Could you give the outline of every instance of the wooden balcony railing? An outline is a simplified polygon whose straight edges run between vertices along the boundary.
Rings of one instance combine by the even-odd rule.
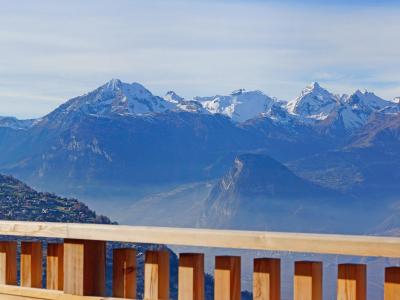
[[[42,289],[42,243],[37,241],[21,241],[20,254],[19,286],[17,286],[17,241],[0,241],[0,299],[14,300],[31,299],[61,300],[66,299],[105,299],[106,241],[243,249],[271,250],[295,252],[396,258],[400,257],[400,239],[391,237],[357,236],[218,230],[167,228],[121,226],[117,225],[102,225],[0,221],[0,236],[50,238],[63,239],[63,243],[51,243],[47,244],[46,271],[46,289]],[[195,300],[204,299],[204,255],[200,253],[180,253],[179,258],[178,296],[180,300]],[[149,300],[158,299],[169,299],[169,254],[165,251],[149,251],[145,254],[144,273],[144,298]],[[241,258],[237,256],[216,256],[215,260],[214,283],[214,300],[240,299],[241,283]],[[281,264],[279,259],[267,258],[256,258],[254,262],[253,285],[253,297],[257,300],[280,300],[281,288]],[[113,297],[135,299],[136,295],[136,254],[134,249],[113,249]],[[295,300],[309,300],[322,299],[322,263],[317,261],[296,261],[294,269],[294,279],[293,294]],[[366,300],[366,264],[338,264],[337,300]],[[385,271],[383,300],[400,300],[400,267],[387,267]]]

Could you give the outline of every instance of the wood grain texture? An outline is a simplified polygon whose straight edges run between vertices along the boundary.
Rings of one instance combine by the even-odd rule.
[[[64,240],[64,291],[66,294],[77,295],[84,295],[84,245],[83,241],[77,240]]]
[[[400,300],[400,267],[389,267],[385,269],[385,274],[384,293],[384,300]]]
[[[137,254],[135,249],[113,249],[113,296],[121,298],[134,299],[136,298],[136,256]]]
[[[281,292],[281,280],[280,259],[266,258],[258,258],[254,260],[253,285],[253,300],[280,300]]]
[[[117,300],[117,298],[104,297],[100,296],[79,296],[75,295],[65,294],[62,291],[32,288],[23,287],[6,285],[0,285],[0,299],[3,300],[57,300]]]
[[[71,240],[70,240],[64,240],[64,292],[72,295],[91,296],[105,296],[105,275],[106,245],[104,241]]]
[[[322,300],[322,263],[320,262],[299,261],[295,263],[294,286],[294,300]]]
[[[204,287],[205,289],[204,280],[204,254],[196,253],[181,253],[179,257],[178,286],[178,300],[204,300]]]
[[[0,284],[15,285],[17,284],[17,243],[10,241],[4,241],[0,243]]]
[[[214,300],[240,300],[241,296],[241,258],[238,256],[216,256],[215,259],[214,286]]]
[[[21,244],[21,253],[20,276],[20,282],[21,286],[27,287],[42,288],[42,246],[41,242],[30,242],[23,241]]]
[[[159,251],[146,251],[145,257],[144,276],[144,299],[149,300],[169,300],[169,289],[170,271],[169,252],[165,250]]]
[[[63,290],[64,278],[64,247],[62,243],[49,243],[47,246],[47,257],[46,262],[47,260],[46,275],[46,288],[56,290]]]
[[[319,234],[288,233],[274,232],[225,230],[197,229],[133,226],[89,224],[56,223],[34,222],[0,221],[0,235],[6,235],[40,237],[93,240],[175,245],[245,249],[282,251],[309,253],[336,254],[360,256],[393,257],[400,257],[400,238],[394,237],[361,236],[343,235]]]
[[[366,300],[366,265],[362,264],[338,264],[337,300]]]

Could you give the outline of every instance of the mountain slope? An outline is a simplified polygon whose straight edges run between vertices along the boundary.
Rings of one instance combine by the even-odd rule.
[[[97,215],[94,211],[91,210],[84,204],[75,199],[70,199],[58,197],[54,194],[37,192],[22,182],[10,176],[0,175],[0,219],[12,220],[31,221],[64,222],[89,223],[94,223],[109,224],[112,222],[106,217]]]
[[[292,162],[288,165],[303,177],[322,185],[367,197],[393,198],[400,193],[399,183],[400,177],[400,159],[398,154],[400,153],[400,114],[374,114],[369,121],[350,141],[345,147],[337,150],[324,152]]]

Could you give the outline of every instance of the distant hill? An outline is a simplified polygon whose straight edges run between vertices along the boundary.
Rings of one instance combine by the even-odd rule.
[[[200,227],[210,227],[283,231],[314,232],[359,233],[365,231],[366,222],[378,224],[382,216],[380,210],[374,210],[374,215],[370,216],[371,203],[366,202],[362,199],[321,186],[295,175],[292,171],[282,164],[268,156],[257,154],[246,154],[238,156],[230,170],[214,187],[204,205],[204,211],[199,223]],[[357,211],[357,216],[353,213]]]

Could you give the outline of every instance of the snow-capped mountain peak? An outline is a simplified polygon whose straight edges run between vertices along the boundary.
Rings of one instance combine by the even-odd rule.
[[[366,90],[362,91],[358,90],[352,94],[345,102],[349,105],[353,107],[363,107],[366,109],[378,110],[386,107],[391,105],[392,103],[377,96],[373,93]]]
[[[167,101],[176,104],[181,102],[185,100],[185,99],[177,94],[173,91],[168,91],[163,98]]]
[[[235,121],[242,122],[259,116],[266,112],[273,104],[276,100],[264,94],[260,91],[246,91],[243,89],[239,89],[226,96],[219,95],[208,97],[195,97],[194,100],[199,101],[207,111],[213,114],[219,113],[227,116],[231,118]]]
[[[103,116],[115,114],[122,115],[137,115],[161,112],[176,109],[174,104],[166,101],[160,97],[154,95],[142,85],[138,83],[125,83],[118,79],[113,79],[89,93],[72,99],[67,102],[54,111],[51,115],[70,115],[71,113],[78,112],[92,115]]]
[[[317,82],[313,82],[305,88],[297,98],[287,103],[287,108],[290,113],[305,118],[320,120],[326,119],[339,105],[339,97],[331,93],[325,89],[320,86]]]

